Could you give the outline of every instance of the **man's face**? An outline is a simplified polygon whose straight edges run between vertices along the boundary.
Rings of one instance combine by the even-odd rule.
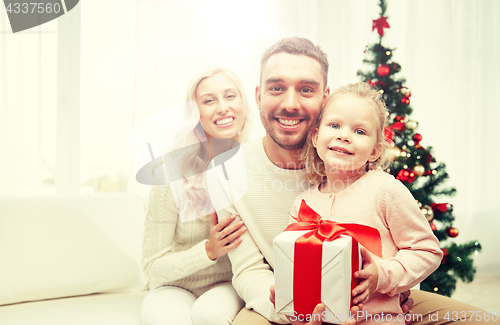
[[[261,120],[267,133],[277,145],[284,149],[293,150],[302,148],[309,132],[314,128],[323,103],[329,93],[329,89],[325,89],[323,77],[321,71],[321,67],[318,61],[305,55],[296,55],[285,53],[279,53],[270,57],[262,72],[261,84],[256,89],[256,99],[260,112]]]

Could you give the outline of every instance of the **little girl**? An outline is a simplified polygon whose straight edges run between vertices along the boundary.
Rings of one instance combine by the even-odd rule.
[[[405,324],[404,317],[399,302],[399,293],[408,290],[424,279],[436,269],[440,263],[442,254],[439,244],[411,194],[404,185],[382,169],[388,166],[390,162],[384,155],[387,145],[383,132],[387,110],[378,92],[372,89],[368,84],[360,82],[343,87],[334,92],[323,107],[317,128],[311,133],[303,150],[302,158],[305,162],[307,175],[313,186],[297,197],[292,208],[291,214],[295,219],[302,199],[323,218],[338,222],[353,222],[370,226],[379,230],[381,236],[383,260],[363,250],[364,268],[353,275],[361,281],[353,290],[353,304],[363,304],[363,318],[358,320],[358,324]]]

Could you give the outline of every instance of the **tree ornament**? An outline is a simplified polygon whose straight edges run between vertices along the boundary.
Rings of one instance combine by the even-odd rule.
[[[408,183],[412,183],[415,179],[416,177],[415,173],[411,170],[407,169],[403,169],[401,170],[400,170],[397,177],[396,178],[402,181],[404,181]]]
[[[368,82],[371,87],[374,87],[379,85],[383,87],[386,86],[387,86],[387,84],[383,82],[378,80],[374,80],[374,81],[370,79],[369,78]]]
[[[399,89],[401,93],[407,97],[411,97],[411,93],[410,89],[406,87],[403,87]]]
[[[390,157],[394,160],[401,156],[401,150],[396,146],[387,149],[388,155]]]
[[[402,132],[403,131],[405,130],[405,125],[406,117],[396,116],[394,119],[394,123],[388,127],[390,128],[390,129]]]
[[[389,67],[393,74],[394,73],[399,72],[401,68],[401,67],[398,63],[394,62],[390,64]]]
[[[384,134],[385,138],[388,143],[393,143],[394,135],[394,131],[391,129],[387,127],[384,127]]]
[[[384,28],[390,28],[390,27],[387,21],[387,17],[380,17],[379,19],[373,20],[372,29],[373,32],[376,28],[380,37],[382,37],[384,34]]]
[[[378,66],[376,71],[379,76],[382,77],[386,77],[390,72],[390,68],[386,65],[381,65],[379,66]]]
[[[431,221],[430,226],[432,231],[435,232],[437,230],[437,226],[432,222]]]
[[[450,237],[454,238],[458,236],[459,232],[457,228],[452,227],[448,227],[446,230],[447,233]]]
[[[416,133],[412,138],[415,143],[418,144],[419,144],[419,143],[422,139],[422,135],[418,133]]]
[[[442,249],[443,253],[442,264],[445,264],[446,262],[446,261],[448,254],[448,249],[446,248],[444,248]]]
[[[440,204],[434,203],[429,204],[434,211],[438,211],[443,213],[448,212],[452,212],[453,208],[453,205],[449,203],[438,203]]]
[[[410,99],[406,96],[405,96],[401,99],[401,103],[404,104],[409,105],[410,103]]]
[[[423,176],[425,173],[425,168],[424,166],[419,164],[420,165],[416,165],[413,170],[414,170],[414,171],[417,176]]]
[[[430,206],[426,205],[424,205],[421,209],[421,211],[424,216],[427,220],[429,222],[431,222],[434,218],[434,212]]]
[[[417,127],[418,126],[418,122],[411,120],[409,120],[405,123],[405,127],[410,130],[415,130]]]

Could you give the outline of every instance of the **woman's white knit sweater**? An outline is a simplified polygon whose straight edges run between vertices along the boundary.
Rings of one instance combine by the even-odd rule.
[[[164,186],[153,186],[149,199],[149,205],[145,221],[143,245],[142,265],[151,290],[167,285],[176,286],[189,290],[198,296],[218,284],[224,282],[230,282],[232,277],[231,266],[227,254],[214,261],[210,260],[206,253],[205,244],[208,240],[210,220],[207,216],[183,223],[179,221],[178,213],[169,184]]]

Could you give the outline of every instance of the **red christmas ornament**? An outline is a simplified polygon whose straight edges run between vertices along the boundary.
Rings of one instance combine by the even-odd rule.
[[[446,230],[447,233],[450,237],[454,238],[458,236],[459,232],[457,228],[452,227],[448,227]]]
[[[419,144],[419,143],[422,139],[422,135],[418,133],[416,133],[412,138],[415,143],[415,144]]]
[[[377,73],[380,77],[384,77],[388,75],[390,72],[390,68],[386,65],[382,65],[378,66],[376,71]]]
[[[382,37],[384,34],[384,28],[390,28],[390,27],[387,21],[387,17],[380,17],[379,19],[373,20],[372,30],[373,32],[376,28],[380,37]]]
[[[394,138],[394,136],[395,134],[393,130],[387,127],[384,127],[384,135],[387,142],[392,143]]]
[[[432,174],[432,170],[427,170],[425,174],[424,175],[424,176],[428,176]]]
[[[432,222],[430,222],[430,226],[432,231],[435,232],[437,230],[437,226]]]
[[[407,169],[403,169],[401,170],[400,170],[397,177],[396,178],[402,181],[407,181],[405,182],[411,183],[415,180],[416,176],[415,172],[413,170]]]
[[[394,122],[393,124],[389,126],[390,129],[398,131],[404,131],[406,128],[406,124],[405,126],[406,121],[406,117],[396,116],[394,119],[395,124]]]
[[[410,99],[406,96],[405,96],[401,99],[401,103],[404,104],[409,105],[410,103]]]
[[[446,263],[446,259],[448,255],[448,249],[446,248],[444,248],[442,249],[443,253],[442,264],[445,264]]]

